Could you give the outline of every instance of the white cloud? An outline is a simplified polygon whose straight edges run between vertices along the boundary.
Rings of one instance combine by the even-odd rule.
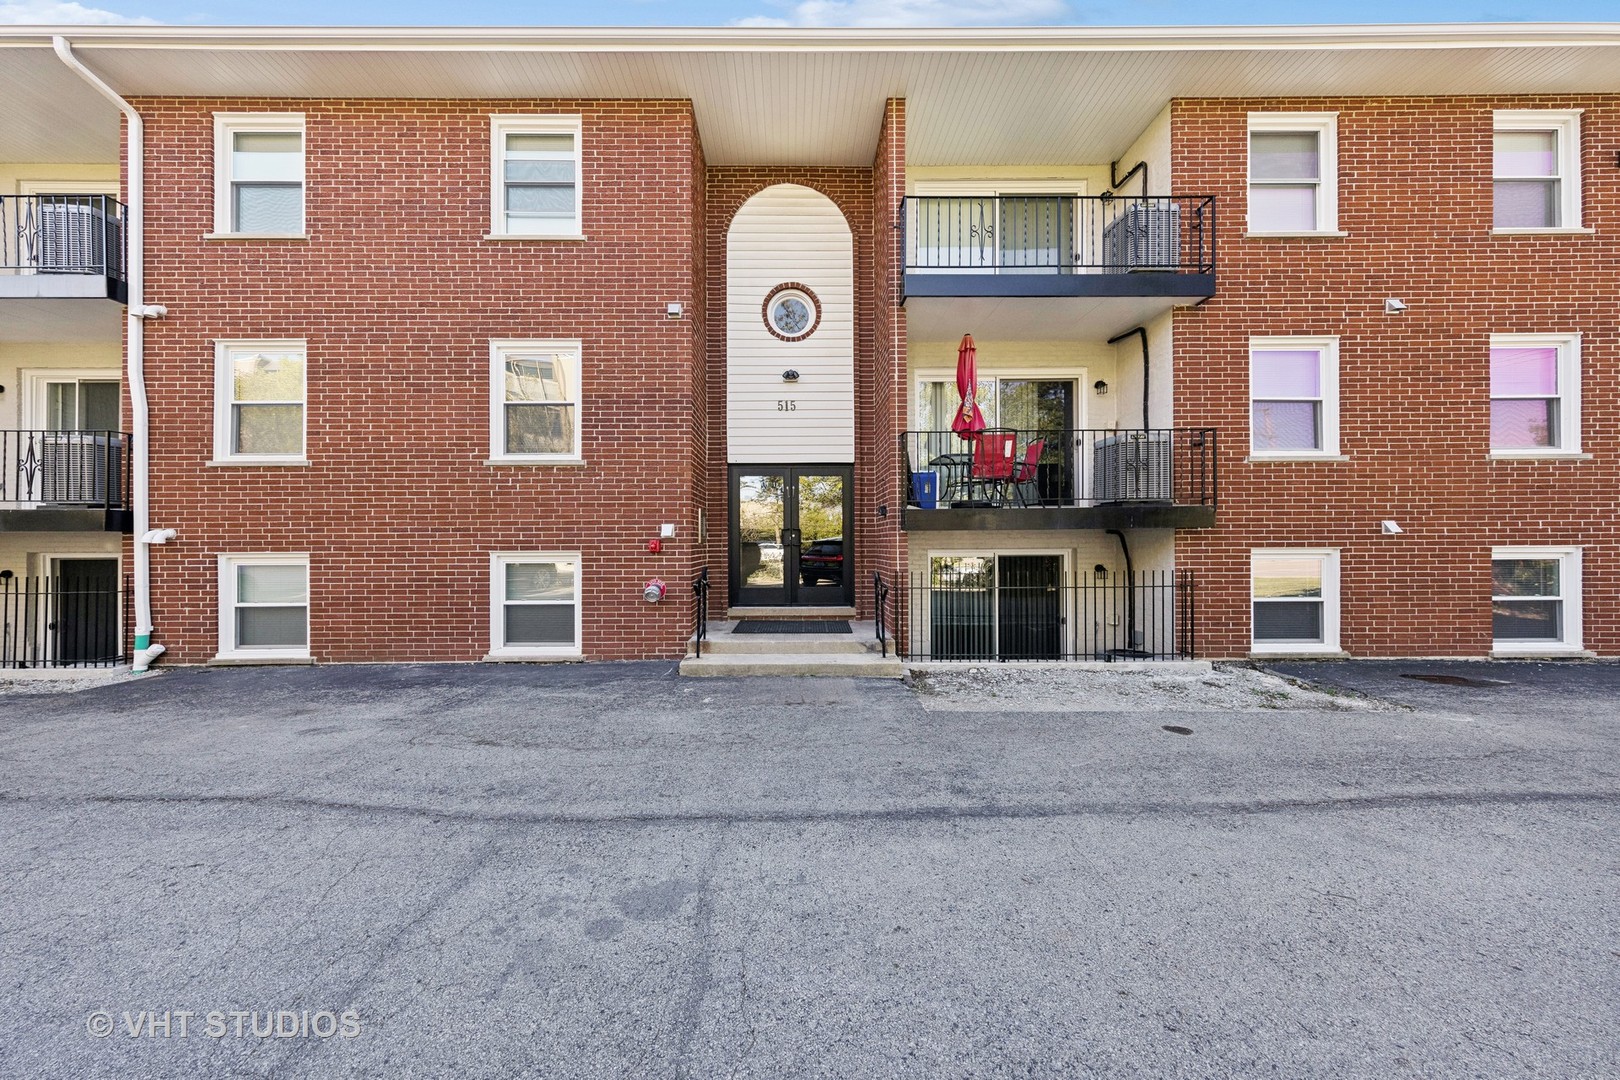
[[[1017,25],[1063,20],[1069,13],[1067,0],[801,0],[789,8],[786,17],[758,16],[738,20],[734,25],[746,27],[832,27],[855,28],[984,26]]]
[[[156,24],[157,20],[145,17],[131,17],[100,8],[87,7],[71,0],[0,0],[0,25],[65,25]]]

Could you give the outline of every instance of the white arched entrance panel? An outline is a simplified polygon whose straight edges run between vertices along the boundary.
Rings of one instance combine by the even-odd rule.
[[[854,457],[854,301],[852,232],[840,209],[825,195],[803,186],[781,183],[750,197],[733,219],[727,235],[727,418],[728,460],[735,464],[853,463]],[[789,371],[799,373],[796,380],[783,379]]]

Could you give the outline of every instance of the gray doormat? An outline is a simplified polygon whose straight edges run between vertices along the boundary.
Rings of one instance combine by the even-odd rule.
[[[849,634],[854,633],[848,620],[769,620],[747,619],[738,622],[731,631],[735,634]]]

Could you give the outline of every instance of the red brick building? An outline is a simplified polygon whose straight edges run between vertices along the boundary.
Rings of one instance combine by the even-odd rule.
[[[1620,122],[1620,48],[1567,32],[1461,28],[1214,31],[1136,38],[1126,31],[865,33],[568,31],[499,38],[478,32],[104,29],[60,43],[29,29],[0,37],[0,76],[18,104],[0,127],[0,193],[12,237],[0,263],[0,457],[0,567],[72,619],[8,615],[51,663],[110,661],[161,644],[165,663],[268,663],[681,658],[698,618],[693,582],[708,581],[708,618],[877,618],[909,660],[1103,660],[1264,655],[1616,655],[1619,332],[1613,285],[1620,198],[1608,135]],[[957,433],[959,344],[973,335],[982,433]]]

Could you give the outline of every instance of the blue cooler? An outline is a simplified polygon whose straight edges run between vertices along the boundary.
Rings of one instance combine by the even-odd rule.
[[[912,491],[912,502],[923,509],[937,509],[938,491],[938,474],[932,470],[911,473]]]

